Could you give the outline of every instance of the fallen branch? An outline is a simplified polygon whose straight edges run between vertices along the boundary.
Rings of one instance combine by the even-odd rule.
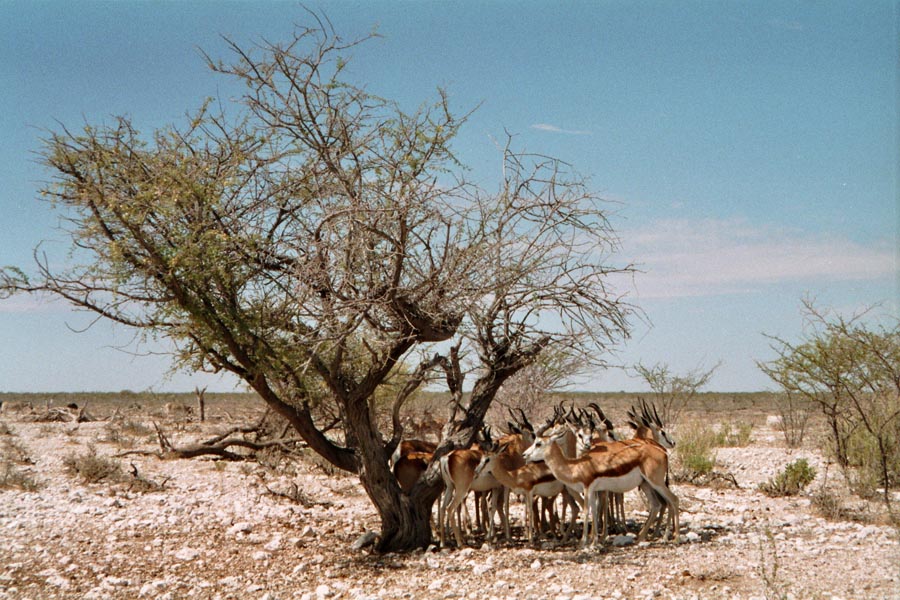
[[[252,453],[270,448],[277,447],[287,450],[304,442],[299,438],[282,438],[265,441],[252,441],[242,438],[228,437],[236,433],[252,433],[258,431],[260,424],[254,426],[234,428],[209,440],[203,442],[179,446],[173,445],[158,423],[154,422],[154,426],[160,447],[160,451],[129,451],[117,454],[117,457],[132,455],[151,455],[163,460],[188,459],[203,456],[215,456],[226,460],[241,461],[253,458]],[[231,451],[232,446],[252,451],[250,454],[242,454]]]
[[[282,491],[266,486],[268,493],[274,496],[287,499],[292,502],[301,504],[304,508],[321,507],[329,507],[333,505],[331,502],[323,501],[315,501],[311,500],[306,496],[295,482],[291,482],[289,491]]]

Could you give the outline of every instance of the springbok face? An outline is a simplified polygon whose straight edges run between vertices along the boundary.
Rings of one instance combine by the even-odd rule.
[[[668,432],[661,428],[657,428],[659,429],[654,429],[654,436],[657,442],[662,446],[667,449],[674,449],[676,444],[674,439]]]
[[[496,460],[496,454],[490,453],[485,453],[480,460],[474,471],[475,475],[475,478],[479,478],[485,470],[491,471],[494,460]]]
[[[523,457],[527,463],[544,461],[545,445],[551,442],[542,437],[537,437],[529,447],[523,452]]]
[[[566,434],[569,428],[565,425],[558,425],[549,431],[546,435],[536,437],[530,447],[522,454],[526,462],[539,462],[545,460],[545,454],[549,445],[561,440]]]

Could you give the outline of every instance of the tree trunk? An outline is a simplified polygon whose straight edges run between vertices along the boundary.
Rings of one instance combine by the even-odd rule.
[[[401,493],[399,504],[390,506],[386,512],[379,509],[382,522],[382,529],[380,539],[375,550],[382,553],[407,551],[417,549],[426,548],[433,542],[430,519],[432,510],[432,504],[420,502],[418,498]]]

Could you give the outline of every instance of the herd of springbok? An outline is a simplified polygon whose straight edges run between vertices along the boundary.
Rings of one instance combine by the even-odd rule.
[[[547,530],[566,543],[582,515],[581,547],[606,540],[609,531],[625,532],[624,492],[639,488],[649,507],[648,517],[636,538],[643,541],[654,526],[657,536],[665,520],[666,529],[662,536],[678,541],[678,499],[668,486],[668,450],[676,444],[666,431],[655,407],[641,400],[640,411],[633,407],[628,411],[629,425],[634,431],[632,438],[623,438],[595,402],[580,410],[556,408],[554,414],[540,427],[534,428],[521,410],[508,424],[510,432],[494,441],[488,428],[484,429],[470,448],[454,450],[440,458],[440,470],[445,487],[439,502],[436,527],[441,545],[446,545],[449,530],[460,548],[464,545],[462,512],[467,512],[466,497],[475,492],[475,520],[491,542],[496,538],[495,517],[498,513],[506,541],[510,541],[509,492],[524,498],[526,536],[529,543],[536,543]],[[402,489],[409,490],[428,467],[436,447],[434,443],[413,439],[402,441],[391,459],[393,471]]]

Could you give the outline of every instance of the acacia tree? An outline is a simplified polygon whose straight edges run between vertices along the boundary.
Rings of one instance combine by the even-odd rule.
[[[172,341],[176,366],[236,375],[290,423],[314,451],[340,469],[356,473],[381,517],[380,551],[420,548],[432,541],[428,515],[439,492],[439,473],[434,463],[413,491],[403,493],[388,470],[388,458],[403,434],[398,414],[401,403],[437,369],[442,369],[454,398],[462,398],[461,352],[476,358],[475,379],[435,456],[471,442],[501,384],[550,347],[594,361],[605,347],[627,334],[628,305],[606,288],[609,274],[631,270],[606,264],[616,240],[595,195],[559,161],[504,149],[502,181],[492,194],[467,183],[449,145],[466,119],[454,116],[444,93],[412,114],[348,81],[345,53],[366,39],[345,42],[321,21],[318,27],[298,29],[287,43],[264,43],[248,49],[228,41],[235,58],[229,63],[207,60],[212,70],[247,84],[234,118],[206,104],[179,126],[172,124],[144,138],[125,116],[110,124],[49,133],[42,158],[54,177],[42,192],[63,212],[72,241],[71,261],[63,268],[37,252],[33,270],[3,269],[0,294],[51,293],[99,316]],[[373,397],[403,364],[416,365],[393,401],[393,429],[382,432],[374,416]],[[323,432],[312,415],[317,402],[331,402],[341,420],[341,435]]]
[[[654,395],[654,401],[661,415],[663,422],[671,424],[677,423],[681,413],[702,388],[709,382],[721,363],[717,364],[706,370],[699,366],[683,374],[675,374],[667,363],[657,363],[651,366],[639,363],[634,366],[634,370],[648,385]]]
[[[861,492],[880,487],[885,504],[894,517],[890,490],[900,483],[900,321],[896,320],[891,324],[871,326],[863,322],[860,314],[850,318],[827,315],[820,311],[808,299],[803,301],[804,311],[811,328],[797,344],[772,336],[772,347],[777,356],[773,361],[757,363],[762,371],[781,387],[785,393],[804,398],[820,408],[828,424],[833,454],[845,473],[850,475],[850,467],[856,467],[862,474]]]

